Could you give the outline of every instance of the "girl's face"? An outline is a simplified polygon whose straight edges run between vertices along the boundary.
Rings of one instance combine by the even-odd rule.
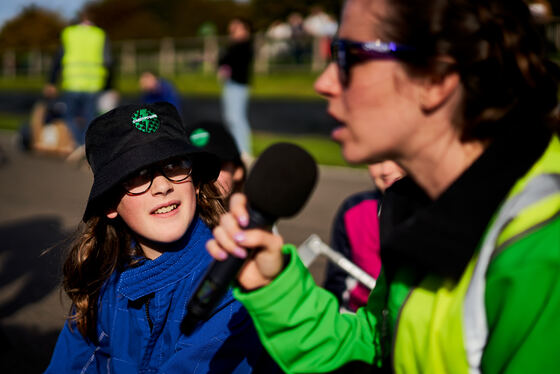
[[[341,126],[334,130],[332,134],[333,139],[341,144],[344,158],[351,163],[373,163],[385,159],[395,159],[405,149],[415,132],[419,131],[416,119],[422,113],[417,101],[420,85],[408,77],[402,65],[397,60],[377,59],[359,63],[350,68],[349,81],[347,86],[343,86],[339,80],[337,66],[333,61],[318,79],[315,84],[316,91],[328,99],[328,113],[341,122]],[[381,38],[374,31],[380,27],[379,21],[386,12],[386,2],[382,0],[348,0],[343,11],[338,37],[358,42],[374,41]]]
[[[243,179],[244,175],[244,169],[240,166],[237,165],[233,162],[229,161],[223,163],[217,180],[217,184],[219,189],[221,193],[224,198],[228,198],[234,191],[234,188],[237,182],[238,183]]]
[[[395,182],[400,179],[405,175],[405,171],[396,163],[390,160],[387,160],[382,162],[371,164],[368,167],[369,172],[375,184],[380,191],[383,192]]]
[[[134,233],[136,238],[148,258],[155,258],[170,244],[182,238],[191,224],[195,214],[197,189],[193,184],[191,177],[181,182],[171,182],[158,171],[154,175],[151,186],[145,193],[133,196],[126,194],[122,197],[116,208],[107,214],[110,219],[120,216]]]

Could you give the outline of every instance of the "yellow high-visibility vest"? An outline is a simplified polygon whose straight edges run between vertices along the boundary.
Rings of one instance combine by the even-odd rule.
[[[67,91],[82,92],[95,92],[99,91],[103,88],[107,74],[107,70],[103,63],[104,46],[106,37],[104,31],[97,27],[89,25],[76,25],[67,27],[63,30],[61,38],[64,50],[64,54],[62,60],[62,89]]]

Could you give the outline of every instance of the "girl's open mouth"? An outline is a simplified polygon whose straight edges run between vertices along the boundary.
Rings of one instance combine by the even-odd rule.
[[[178,204],[173,204],[166,206],[157,209],[152,213],[155,214],[161,214],[168,213],[174,210],[178,207]]]

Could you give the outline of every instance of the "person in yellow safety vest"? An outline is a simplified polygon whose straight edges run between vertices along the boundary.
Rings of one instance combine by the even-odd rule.
[[[81,13],[80,23],[64,28],[61,34],[61,48],[55,57],[48,84],[44,87],[44,95],[48,98],[56,97],[57,91],[55,84],[61,75],[60,87],[63,92],[61,99],[66,105],[65,119],[75,139],[77,146],[84,145],[86,129],[89,124],[97,115],[97,103],[100,93],[111,85],[109,74],[112,61],[109,42],[105,32],[100,28],[94,25],[86,13]]]

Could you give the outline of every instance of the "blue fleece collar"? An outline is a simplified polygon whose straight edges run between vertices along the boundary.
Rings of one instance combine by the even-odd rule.
[[[135,300],[175,283],[190,275],[194,270],[210,263],[211,258],[205,249],[205,243],[213,237],[210,230],[199,217],[196,217],[185,235],[190,236],[185,247],[181,251],[165,252],[160,256],[154,260],[148,260],[139,266],[125,270],[121,275],[117,285],[117,292],[131,300]]]

